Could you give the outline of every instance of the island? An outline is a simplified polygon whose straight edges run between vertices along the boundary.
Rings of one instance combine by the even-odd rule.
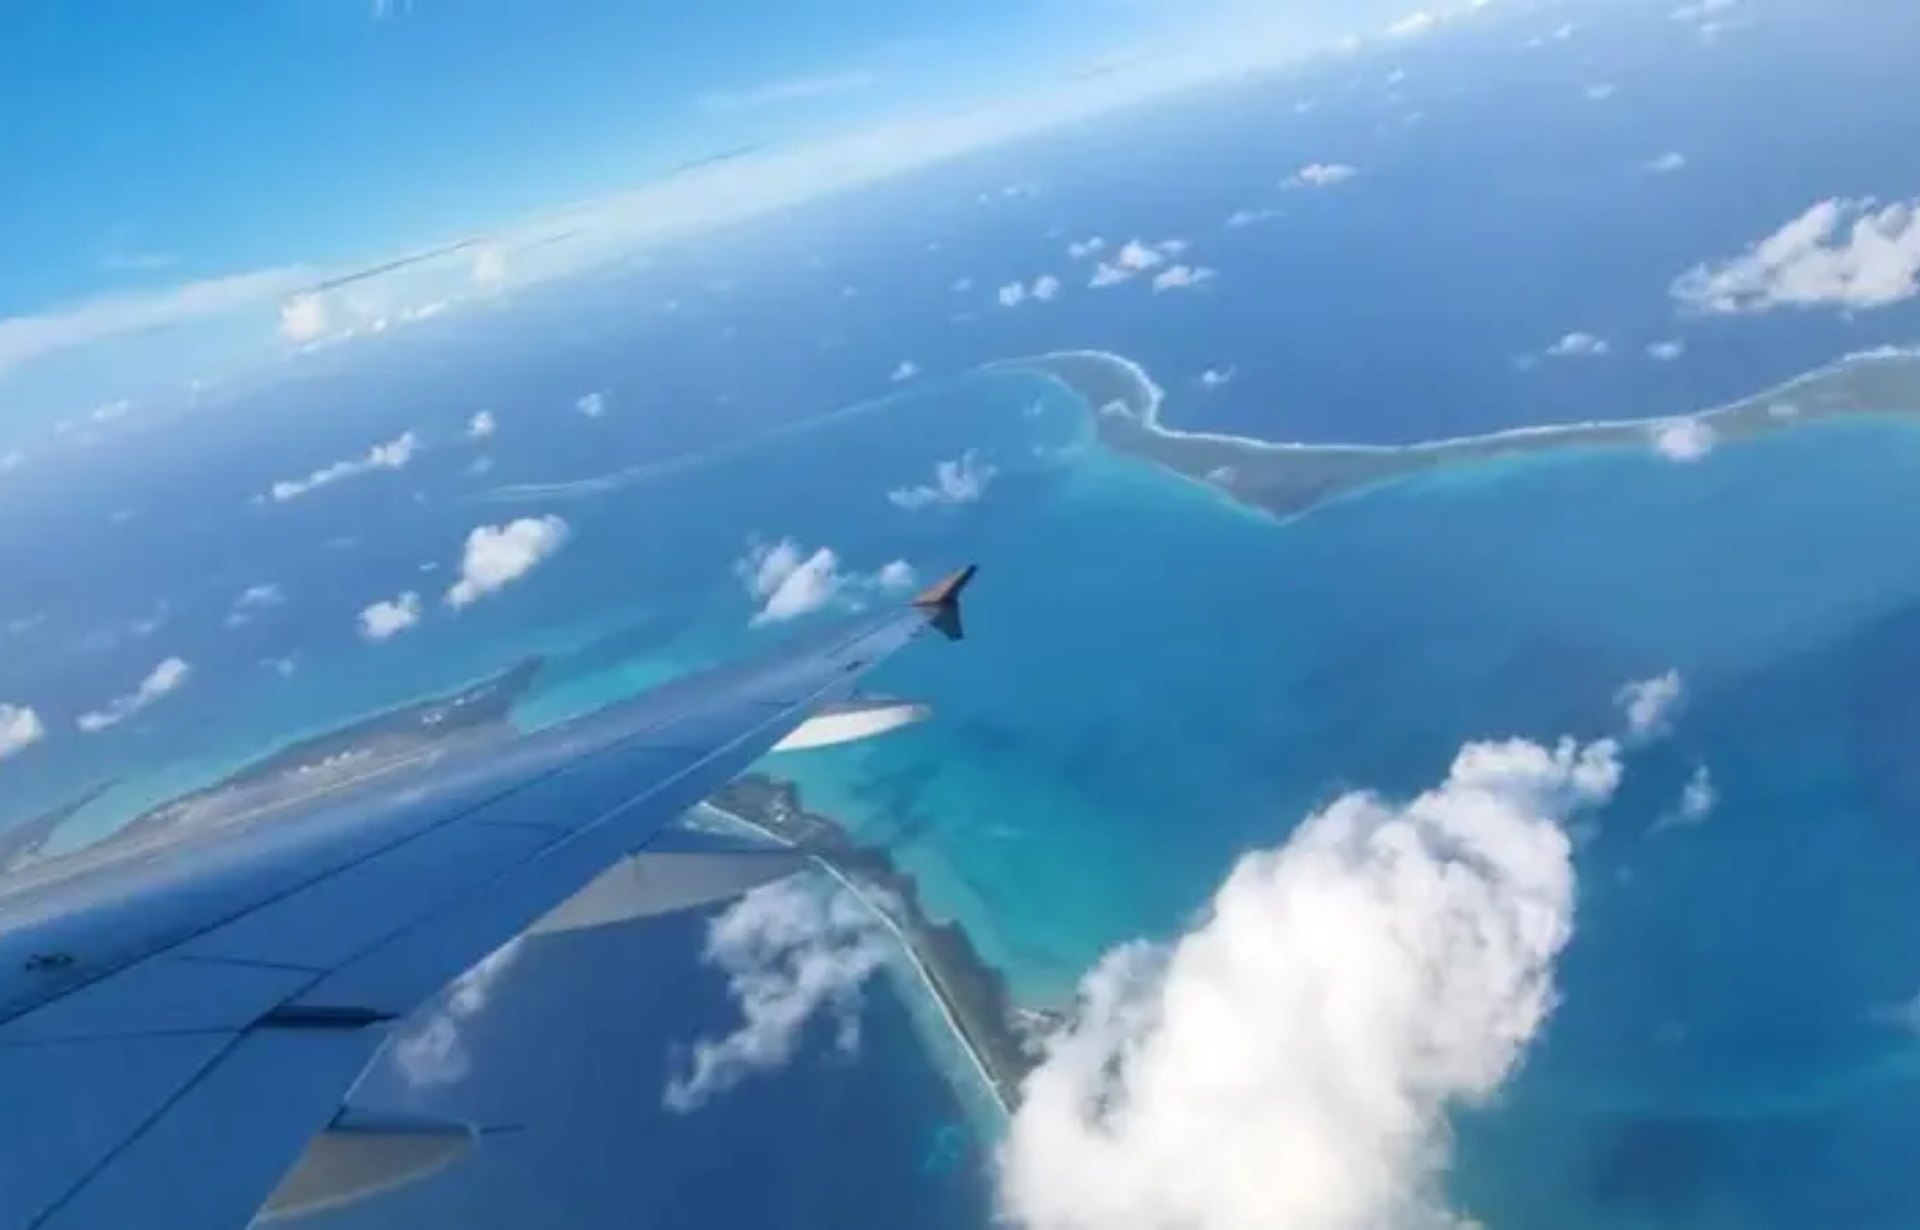
[[[1102,351],[1067,351],[991,363],[984,370],[1026,372],[1058,383],[1093,408],[1096,439],[1116,453],[1139,459],[1213,488],[1245,506],[1279,518],[1292,518],[1364,489],[1444,468],[1579,448],[1657,449],[1684,460],[1720,442],[1747,439],[1818,421],[1853,417],[1920,416],[1920,350],[1885,348],[1852,355],[1739,401],[1689,415],[1530,427],[1460,438],[1394,445],[1284,443],[1226,434],[1182,431],[1160,422],[1165,395],[1141,366],[1122,356]]]
[[[106,794],[118,783],[113,779],[89,788],[76,796],[0,831],[0,874],[25,865],[42,856],[47,843],[57,831],[76,815]]]
[[[1051,1011],[1015,1005],[1003,973],[984,959],[960,924],[934,922],[924,908],[916,880],[900,868],[886,849],[857,843],[839,822],[805,808],[795,784],[761,773],[749,773],[725,786],[706,805],[766,836],[805,851],[891,924],[1002,1110],[1009,1113],[1017,1103],[1021,1085],[1040,1057],[1041,1039],[1059,1025],[1060,1017]]]
[[[209,784],[138,812],[97,840],[53,852],[47,848],[58,831],[109,791],[111,783],[0,834],[0,864],[8,888],[24,888],[32,882],[80,873],[90,867],[164,845],[183,835],[266,821],[287,808],[416,765],[426,757],[516,736],[512,711],[540,674],[545,660],[535,656],[456,692],[402,705],[287,745]]]

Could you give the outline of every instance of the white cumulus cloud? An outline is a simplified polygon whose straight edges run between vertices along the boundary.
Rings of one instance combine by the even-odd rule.
[[[1202,371],[1198,379],[1202,386],[1208,388],[1218,388],[1230,383],[1236,373],[1234,368],[1230,366],[1223,368],[1208,368]]]
[[[285,502],[338,482],[383,470],[399,470],[408,465],[420,445],[415,433],[408,431],[389,441],[374,445],[363,456],[337,462],[317,470],[300,479],[280,480],[272,484],[269,493],[274,502]]]
[[[278,586],[266,582],[248,587],[235,599],[224,620],[228,627],[240,627],[250,623],[258,613],[284,604],[285,596]]]
[[[1106,240],[1101,237],[1095,236],[1084,240],[1070,242],[1067,247],[1067,255],[1072,259],[1083,259],[1097,254],[1106,248]]]
[[[497,421],[492,412],[483,410],[476,413],[470,418],[467,426],[466,435],[469,440],[484,440],[493,436],[497,430]]]
[[[1156,293],[1194,287],[1214,278],[1218,273],[1210,267],[1175,264],[1157,273],[1152,280],[1152,288]]]
[[[361,634],[365,639],[376,642],[385,641],[416,626],[422,615],[422,602],[417,592],[407,591],[392,599],[378,601],[365,607],[358,616]]]
[[[595,391],[583,395],[576,400],[575,407],[580,413],[589,418],[601,418],[607,411],[607,398],[605,392]]]
[[[1684,682],[1679,670],[1669,670],[1661,675],[1629,683],[1623,686],[1616,695],[1616,703],[1627,720],[1629,735],[1637,740],[1663,736],[1671,727],[1672,720],[1684,697]]]
[[[1062,285],[1060,279],[1052,275],[1040,275],[1032,284],[1029,291],[1030,297],[1037,301],[1050,301],[1058,295]]]
[[[756,625],[784,622],[824,609],[849,586],[851,578],[841,570],[838,555],[826,546],[807,554],[794,539],[783,539],[774,545],[750,545],[748,556],[734,567],[750,593],[762,605],[751,621]]]
[[[1027,295],[1026,286],[1022,283],[1016,282],[1001,286],[997,293],[997,301],[1003,307],[1015,307],[1026,300]]]
[[[1686,156],[1676,151],[1667,151],[1647,161],[1643,166],[1649,174],[1672,174],[1685,168],[1687,164]]]
[[[1707,765],[1699,765],[1683,789],[1678,818],[1684,823],[1697,823],[1705,819],[1717,804],[1717,792]]]
[[[44,724],[32,707],[0,702],[0,762],[22,752],[42,739],[45,734]]]
[[[875,575],[875,582],[881,589],[889,591],[900,591],[912,588],[916,582],[916,572],[910,564],[903,560],[894,560],[883,566]]]
[[[1463,747],[1443,784],[1402,805],[1366,793],[1346,796],[1308,819],[1283,847],[1245,855],[1192,929],[1171,945],[1135,943],[1111,952],[1082,982],[1076,1020],[1052,1039],[1027,1082],[998,1158],[1003,1210],[1028,1230],[1271,1230],[1370,1230],[1377,1227],[1457,1224],[1443,1202],[1452,1109],[1486,1103],[1508,1079],[1555,1004],[1554,963],[1573,931],[1574,871],[1565,823],[1577,811],[1605,803],[1621,779],[1617,747],[1608,741],[1548,747],[1520,740]]]
[[[191,674],[190,664],[177,657],[169,657],[158,664],[141,682],[134,691],[114,699],[101,709],[82,713],[75,723],[83,733],[95,733],[111,728],[134,716],[177,690],[187,682]]]
[[[1315,162],[1303,166],[1284,182],[1286,186],[1327,187],[1347,182],[1359,174],[1358,168],[1348,164]]]
[[[1659,456],[1677,463],[1688,463],[1698,461],[1709,454],[1717,442],[1717,435],[1711,425],[1700,419],[1691,417],[1680,417],[1656,424],[1650,430],[1651,445]]]
[[[916,363],[909,360],[902,360],[893,371],[890,378],[893,382],[902,382],[912,379],[919,374],[919,369]]]
[[[465,543],[459,580],[447,591],[446,602],[459,609],[519,579],[560,549],[569,537],[569,526],[560,516],[548,515],[535,518],[520,518],[503,525],[481,525],[470,531]]]
[[[889,952],[887,934],[866,907],[834,883],[811,877],[794,877],[750,892],[711,923],[703,959],[727,973],[729,990],[745,1019],[735,1031],[721,1039],[702,1039],[693,1046],[686,1072],[672,1076],[662,1101],[669,1109],[690,1112],[755,1072],[776,1068],[788,1062],[809,1021],[824,1009],[834,1013],[839,1049],[849,1053],[858,1049],[862,985],[885,962]]]
[[[1600,357],[1610,353],[1610,344],[1604,339],[1583,331],[1575,331],[1566,334],[1548,347],[1545,353],[1550,357]]]
[[[975,502],[982,498],[997,472],[976,450],[968,449],[957,459],[939,461],[936,465],[933,483],[900,488],[889,492],[887,499],[896,506],[910,511],[936,505],[955,505]]]
[[[1679,359],[1684,354],[1685,348],[1684,342],[1677,340],[1668,340],[1649,344],[1646,349],[1648,356],[1658,361],[1669,362]]]
[[[1911,299],[1920,289],[1920,200],[1880,205],[1872,201],[1832,198],[1817,203],[1733,259],[1697,266],[1674,281],[1671,294],[1687,309],[1716,314],[1759,313],[1781,308],[1833,308],[1858,312],[1885,307]]]

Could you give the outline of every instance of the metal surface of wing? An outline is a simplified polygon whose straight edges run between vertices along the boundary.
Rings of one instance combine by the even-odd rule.
[[[661,837],[664,827],[749,766],[822,706],[844,700],[865,672],[930,627],[950,636],[958,630],[958,583],[900,611],[863,618],[745,662],[697,674],[582,720],[491,749],[461,750],[201,832],[148,836],[29,869],[0,882],[0,1098],[17,1127],[0,1146],[0,1230],[87,1230],[134,1224],[145,1230],[239,1230],[273,1197],[282,1213],[420,1174],[457,1153],[451,1140],[354,1127],[340,1100],[404,1017],[488,953],[530,928],[602,925],[721,895],[792,869],[778,850],[752,871]]]

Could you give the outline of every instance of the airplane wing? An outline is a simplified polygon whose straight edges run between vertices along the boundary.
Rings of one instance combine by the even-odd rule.
[[[10,1121],[0,1142],[0,1230],[228,1230],[333,1203],[430,1171],[472,1146],[467,1125],[398,1119],[351,1106],[350,1090],[402,1020],[448,983],[518,934],[593,925],[721,899],[795,869],[792,853],[725,849],[669,824],[825,710],[839,726],[858,678],[923,632],[960,637],[959,599],[971,566],[895,611],[858,618],[816,639],[669,684],[620,707],[494,748],[452,753],[200,833],[144,834],[0,880],[0,1101]]]

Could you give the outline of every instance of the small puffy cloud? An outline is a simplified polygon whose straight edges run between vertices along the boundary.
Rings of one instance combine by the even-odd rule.
[[[1643,169],[1650,174],[1672,174],[1685,168],[1687,164],[1686,156],[1676,151],[1667,151],[1643,163]]]
[[[36,711],[30,707],[0,702],[0,762],[13,757],[44,738],[45,728]]]
[[[1061,281],[1053,275],[1041,275],[1034,280],[1030,286],[1019,282],[1010,283],[1001,287],[997,293],[997,301],[1003,307],[1015,307],[1027,301],[1044,302],[1054,299],[1063,287]]]
[[[460,579],[447,591],[446,602],[461,609],[519,579],[557,552],[569,538],[569,526],[560,516],[548,515],[536,518],[520,518],[504,525],[481,525],[469,532],[464,547]]]
[[[1084,259],[1097,254],[1104,250],[1106,246],[1106,242],[1104,238],[1096,236],[1083,240],[1070,242],[1067,247],[1067,255],[1072,259]]]
[[[497,991],[499,984],[518,959],[524,941],[515,938],[456,979],[436,1010],[397,1038],[391,1052],[402,1076],[414,1089],[452,1084],[464,1079],[472,1067],[462,1031],[463,1024],[484,1011]]]
[[[916,363],[909,360],[902,360],[891,373],[890,380],[897,383],[910,380],[919,374],[919,369]]]
[[[1237,229],[1259,224],[1279,216],[1280,210],[1269,208],[1242,208],[1236,210],[1227,217],[1225,224],[1228,228]]]
[[[392,599],[375,602],[364,608],[358,616],[361,635],[369,641],[383,642],[418,625],[422,612],[422,603],[418,593],[407,591]]]
[[[956,459],[937,462],[933,483],[899,488],[888,493],[887,499],[897,507],[911,511],[937,505],[955,505],[975,502],[983,497],[997,470],[983,458],[977,450],[969,449]]]
[[[1646,349],[1647,355],[1652,359],[1663,362],[1672,362],[1683,356],[1685,349],[1684,342],[1679,340],[1667,340],[1649,344]]]
[[[1677,805],[1671,810],[1659,816],[1648,828],[1648,834],[1656,834],[1670,829],[1693,826],[1704,822],[1718,804],[1718,793],[1709,768],[1704,764],[1700,764],[1682,788]]]
[[[1598,83],[1587,88],[1584,93],[1586,100],[1594,102],[1602,102],[1612,99],[1616,94],[1619,88],[1613,83]]]
[[[917,581],[916,572],[910,564],[903,560],[895,560],[883,566],[875,575],[875,584],[883,590],[896,591],[911,589]]]
[[[577,411],[589,418],[601,418],[607,411],[607,398],[604,392],[596,391],[585,394],[576,400],[575,407]]]
[[[190,664],[177,657],[170,657],[158,664],[141,682],[133,692],[116,698],[101,709],[83,713],[77,720],[77,726],[84,733],[96,733],[120,724],[176,691],[187,682],[191,674]]]
[[[1315,162],[1303,166],[1284,182],[1282,186],[1305,187],[1328,187],[1347,182],[1359,174],[1358,168],[1349,164]]]
[[[1703,42],[1712,43],[1721,32],[1740,23],[1736,14],[1739,7],[1738,0],[1697,0],[1697,2],[1682,4],[1671,12],[1670,16],[1675,21],[1693,27]]]
[[[1920,200],[1878,206],[1874,201],[1833,198],[1819,202],[1731,260],[1700,265],[1675,279],[1671,293],[1683,306],[1696,311],[1719,314],[1760,313],[1783,307],[1802,308],[1826,307],[1854,311],[1882,308],[1906,301],[1920,291]]]
[[[1364,793],[1347,795],[1307,819],[1283,847],[1244,855],[1190,931],[1170,944],[1132,943],[1109,953],[1081,983],[1076,1018],[1047,1042],[1042,1059],[1027,1079],[998,1156],[1001,1206],[1025,1230],[1294,1227],[1317,1230],[1464,1224],[1445,1206],[1451,1111],[1488,1104],[1520,1064],[1555,1004],[1555,962],[1574,931],[1575,877],[1568,821],[1610,799],[1620,780],[1619,748],[1609,741],[1550,747],[1518,740],[1463,747],[1444,783],[1404,804]]]
[[[1235,369],[1231,367],[1205,369],[1198,378],[1199,383],[1205,388],[1218,388],[1230,383],[1235,374]]]
[[[1136,239],[1128,241],[1116,254],[1114,263],[1120,268],[1129,272],[1140,272],[1163,264],[1166,258],[1161,251]]]
[[[1650,441],[1656,453],[1667,460],[1679,463],[1688,463],[1698,461],[1712,451],[1717,441],[1717,434],[1709,423],[1695,417],[1681,417],[1656,424],[1650,430]]]
[[[1216,276],[1216,271],[1208,267],[1176,264],[1158,272],[1152,280],[1152,288],[1156,293],[1193,287],[1210,280]]]
[[[476,413],[469,419],[466,431],[466,438],[475,441],[491,438],[497,432],[497,421],[492,412],[483,410]]]
[[[1683,699],[1685,685],[1678,670],[1669,670],[1664,674],[1624,685],[1614,698],[1627,722],[1630,737],[1643,740],[1664,735],[1671,727],[1672,720]]]
[[[807,555],[795,540],[785,539],[773,545],[750,545],[748,556],[735,565],[735,572],[761,606],[751,621],[754,625],[785,622],[822,610],[834,601],[854,581],[840,567],[838,556],[832,549],[823,547]]]
[[[1697,823],[1705,819],[1717,804],[1717,793],[1708,767],[1703,764],[1698,767],[1683,789],[1678,816],[1683,823]]]
[[[274,584],[257,584],[247,588],[235,599],[224,621],[228,627],[238,627],[249,623],[258,613],[280,605],[285,601],[284,593]]]
[[[362,456],[334,463],[299,479],[275,481],[268,492],[274,502],[285,502],[338,482],[383,470],[399,470],[407,466],[417,451],[420,444],[415,433],[408,431],[390,441],[374,445]]]
[[[1604,339],[1583,331],[1574,331],[1564,335],[1544,351],[1548,357],[1600,357],[1610,353],[1610,344]]]
[[[834,1015],[838,1048],[847,1054],[858,1050],[862,985],[885,964],[890,951],[887,933],[866,907],[830,879],[794,877],[751,892],[711,923],[703,958],[727,974],[729,992],[739,1006],[744,1022],[725,1038],[696,1041],[684,1070],[672,1076],[662,1100],[667,1108],[682,1114],[696,1109],[754,1073],[777,1068],[789,1061],[809,1022],[824,1009]]]
[[[1111,286],[1129,280],[1136,275],[1165,265],[1170,257],[1184,251],[1187,246],[1185,241],[1176,239],[1150,244],[1133,238],[1116,251],[1111,261],[1099,261],[1089,284],[1093,289]]]
[[[327,330],[330,314],[320,295],[308,293],[295,296],[283,302],[280,313],[280,332],[286,340],[299,344],[315,341]]]

